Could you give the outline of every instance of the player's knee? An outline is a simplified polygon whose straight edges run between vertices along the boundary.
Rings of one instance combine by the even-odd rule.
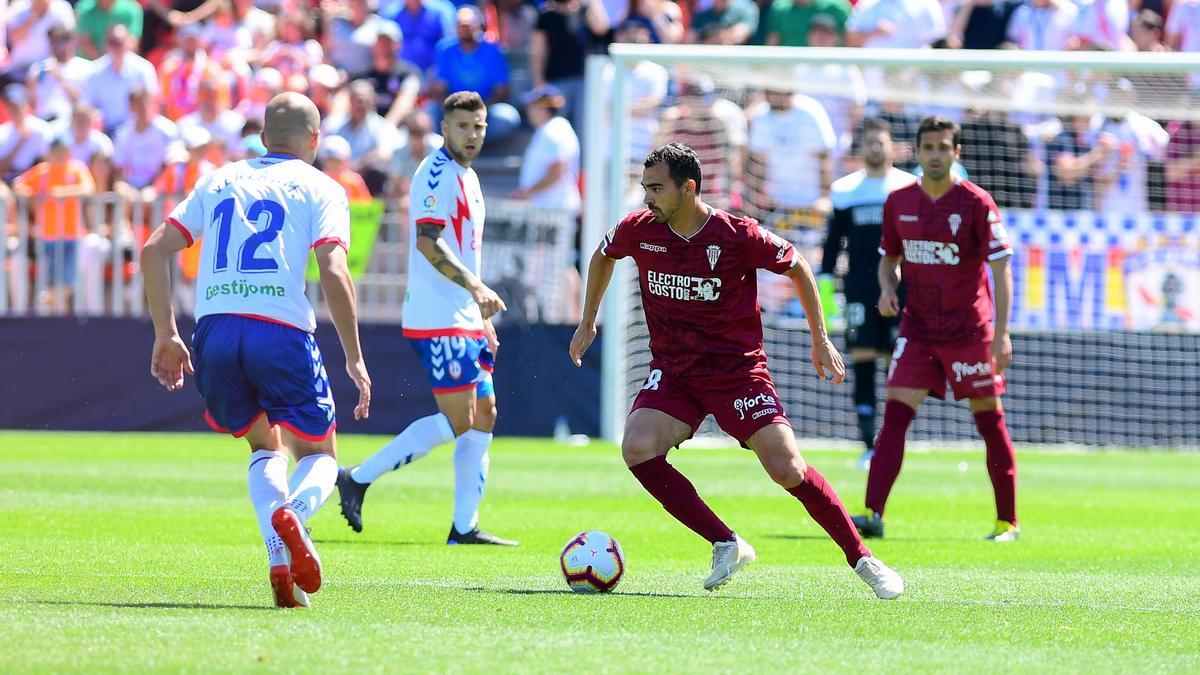
[[[632,467],[654,458],[662,453],[658,440],[652,436],[648,435],[626,433],[622,441],[622,456],[627,466]]]
[[[496,405],[485,405],[477,406],[473,421],[473,428],[491,432],[494,427],[498,416],[498,409]]]
[[[773,481],[785,488],[791,488],[800,485],[804,480],[808,466],[802,457],[798,455],[780,456],[765,462],[765,469]]]
[[[473,408],[462,411],[458,411],[452,414],[446,414],[452,428],[453,432],[456,437],[461,435],[473,427],[475,420],[475,416]]]

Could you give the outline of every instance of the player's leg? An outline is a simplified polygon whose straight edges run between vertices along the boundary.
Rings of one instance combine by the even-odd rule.
[[[817,470],[805,462],[796,445],[792,427],[781,421],[774,421],[755,431],[746,443],[756,454],[767,473],[774,481],[799,500],[813,519],[817,522],[843,551],[847,562],[872,588],[881,599],[893,599],[903,593],[903,582],[900,576],[881,562],[875,559],[863,543],[844,505],[833,489]]]
[[[250,461],[247,473],[247,487],[256,516],[261,534],[267,547],[269,562],[269,577],[277,606],[282,608],[311,606],[308,594],[296,585],[291,573],[289,551],[273,526],[272,517],[277,509],[287,501],[289,493],[287,448],[284,444],[278,429],[271,427],[265,416],[260,414],[244,437],[251,449]]]
[[[876,393],[876,373],[880,354],[872,348],[856,347],[850,350],[853,373],[853,398],[860,437],[864,445],[864,451],[858,461],[859,469],[868,470],[875,451],[876,410],[877,406]]]
[[[336,443],[334,432],[330,429],[324,437],[315,436],[289,424],[283,430],[284,441],[296,459],[296,467],[289,482],[287,500],[272,514],[272,525],[289,551],[291,574],[297,586],[310,594],[319,590],[322,582],[322,568],[315,546],[310,537],[306,524],[332,494],[337,476]]]
[[[447,544],[482,544],[516,546],[519,542],[502,538],[480,529],[478,525],[478,510],[484,494],[490,462],[489,451],[498,412],[492,379],[489,374],[477,384],[474,413],[471,426],[456,439],[454,456],[455,478],[455,494],[453,524],[447,539]]]
[[[988,474],[993,486],[996,504],[997,521],[992,533],[987,538],[994,541],[1015,541],[1020,536],[1016,510],[1016,493],[1017,483],[1015,461],[1015,450],[1006,425],[1004,412],[999,395],[985,398],[971,398],[970,403],[976,426],[985,443]]]

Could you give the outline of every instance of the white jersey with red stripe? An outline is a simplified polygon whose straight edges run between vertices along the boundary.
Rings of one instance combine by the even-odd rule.
[[[349,209],[346,192],[337,182],[300,158],[274,154],[229,164],[201,178],[192,191],[171,213],[166,222],[181,230],[190,245],[203,236],[196,290],[196,318],[216,314],[238,314],[285,324],[310,332],[316,330],[315,313],[305,294],[305,274],[312,247],[333,242],[348,250],[350,244]]]
[[[413,339],[451,336],[483,337],[483,321],[479,308],[469,292],[443,275],[415,248],[419,226],[433,224],[442,230],[442,237],[458,260],[475,275],[480,275],[482,239],[485,215],[483,194],[475,171],[458,163],[443,148],[424,158],[414,174],[410,195],[409,271],[403,311],[403,334]]]

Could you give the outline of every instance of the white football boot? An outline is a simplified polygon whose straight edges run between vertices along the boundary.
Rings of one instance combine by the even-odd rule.
[[[756,559],[756,553],[752,546],[735,533],[733,541],[717,542],[713,544],[712,572],[703,584],[705,590],[712,591],[726,583],[736,572]]]
[[[898,573],[873,556],[865,556],[859,559],[854,569],[858,576],[869,585],[880,599],[894,599],[900,596],[904,590],[903,580]]]

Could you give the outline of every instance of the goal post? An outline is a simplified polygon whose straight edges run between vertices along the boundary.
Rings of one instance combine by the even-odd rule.
[[[706,199],[732,199],[719,206],[752,216],[796,244],[815,269],[820,265],[826,205],[807,196],[819,183],[816,163],[785,182],[772,167],[803,167],[792,157],[772,157],[772,143],[759,117],[778,108],[763,92],[784,92],[798,108],[813,100],[824,109],[832,141],[824,151],[834,179],[855,169],[855,131],[865,117],[890,118],[896,141],[909,146],[897,165],[912,171],[913,120],[935,112],[955,119],[964,127],[962,173],[997,196],[1015,251],[1014,361],[1005,402],[1015,440],[1021,443],[1148,447],[1200,447],[1200,256],[1200,190],[1177,185],[1200,184],[1200,171],[1180,177],[1172,166],[1184,134],[1194,134],[1196,158],[1200,150],[1200,54],[1165,53],[885,50],[613,44],[608,57],[592,56],[588,66],[589,116],[585,124],[586,185],[583,230],[584,265],[605,231],[641,202],[636,179],[648,144],[692,138],[705,170]],[[853,440],[857,435],[849,388],[820,385],[810,372],[807,326],[789,290],[760,275],[760,295],[769,364],[799,438]],[[631,401],[645,378],[649,355],[635,267],[621,260],[602,306],[602,435],[617,442]],[[964,405],[930,402],[919,413],[910,437],[940,443],[974,440],[975,433]],[[669,78],[671,92],[660,101],[644,100],[647,78]],[[1070,157],[1097,149],[1086,174],[1070,174]],[[697,436],[720,436],[710,419]],[[811,149],[812,139],[794,139],[801,148]],[[847,356],[839,327],[834,340]]]

